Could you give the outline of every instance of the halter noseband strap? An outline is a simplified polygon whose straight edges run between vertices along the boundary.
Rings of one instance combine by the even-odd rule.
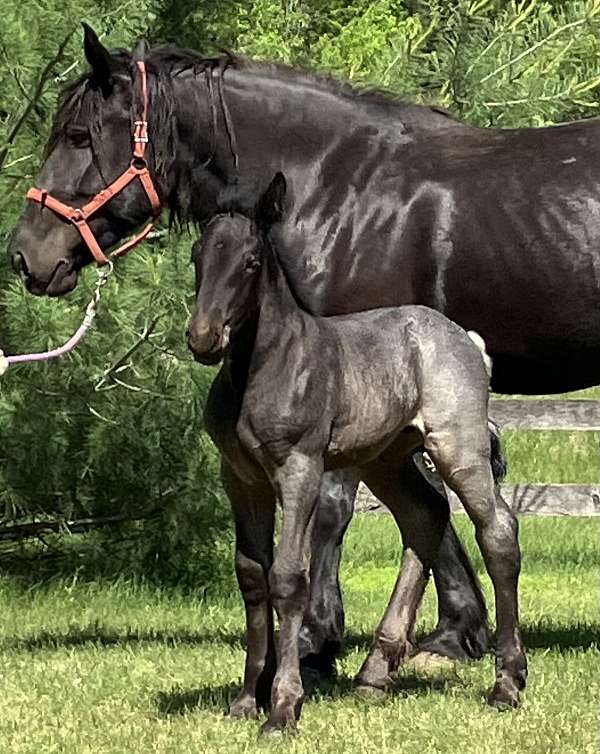
[[[161,211],[161,203],[149,172],[145,154],[148,137],[147,111],[148,107],[147,79],[144,61],[136,62],[140,74],[143,106],[142,119],[134,121],[133,142],[133,156],[130,166],[113,182],[94,196],[92,200],[82,207],[77,208],[63,203],[42,189],[32,188],[27,192],[27,199],[40,203],[41,207],[46,207],[61,217],[74,224],[99,267],[107,264],[109,260],[100,247],[88,222],[90,217],[137,178],[138,177],[150,203],[153,217],[157,217]],[[111,252],[110,256],[122,256],[139,243],[148,235],[154,225],[151,221],[140,232]]]

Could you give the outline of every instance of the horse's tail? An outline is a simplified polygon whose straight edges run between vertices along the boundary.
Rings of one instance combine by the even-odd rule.
[[[495,482],[498,484],[505,478],[507,471],[507,462],[500,436],[500,431],[497,424],[488,418],[488,425],[490,440],[491,460],[492,470]],[[481,354],[488,377],[491,380],[492,368],[492,360],[486,349],[485,341],[476,331],[470,330],[468,334],[470,338],[478,348]]]
[[[488,426],[490,441],[490,457],[493,475],[495,483],[498,484],[504,480],[507,472],[507,461],[501,439],[499,428],[495,422],[488,418]]]

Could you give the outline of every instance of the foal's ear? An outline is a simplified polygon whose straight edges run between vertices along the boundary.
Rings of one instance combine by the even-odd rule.
[[[87,24],[83,21],[82,25],[84,30],[84,50],[85,56],[92,70],[92,75],[90,80],[93,86],[100,88],[105,98],[109,96],[112,91],[114,82],[113,77],[113,71],[115,67],[115,62],[109,51],[103,46],[94,30]]]
[[[266,190],[260,199],[256,208],[256,218],[258,223],[268,227],[281,220],[284,208],[284,201],[287,185],[283,173],[277,172]]]

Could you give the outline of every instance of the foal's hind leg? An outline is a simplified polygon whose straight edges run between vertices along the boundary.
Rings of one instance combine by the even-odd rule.
[[[223,485],[231,503],[235,521],[236,541],[235,570],[245,606],[247,633],[247,650],[243,686],[241,691],[230,707],[230,714],[235,717],[256,717],[259,708],[268,708],[272,682],[275,673],[276,663],[273,639],[273,613],[268,591],[268,573],[273,561],[274,492],[267,479],[263,484],[249,485],[238,478],[225,460],[222,465],[222,477]]]
[[[311,542],[310,577],[310,596],[300,635],[300,647],[301,665],[329,675],[333,672],[335,659],[341,648],[344,629],[344,613],[339,578],[339,568],[344,534],[352,517],[358,481],[356,471],[348,469],[325,473],[322,478],[317,506],[313,518]]]
[[[434,630],[419,641],[418,650],[434,656],[446,657],[455,660],[462,661],[481,658],[488,650],[490,633],[487,618],[487,607],[481,586],[467,555],[454,529],[450,520],[446,528],[432,571],[438,598],[438,621]],[[442,480],[437,471],[425,468],[422,459],[422,453],[417,453],[413,457],[421,471],[432,487],[431,491],[427,493],[430,498],[446,498]]]
[[[461,442],[457,436],[450,440],[446,434],[437,437],[430,435],[426,440],[426,445],[446,482],[456,493],[474,524],[478,543],[494,588],[496,607],[497,632],[496,641],[496,682],[489,698],[489,704],[500,707],[517,707],[519,703],[519,691],[524,688],[527,674],[527,663],[518,620],[518,580],[520,569],[520,555],[517,520],[496,489],[489,460],[489,441],[486,435],[478,444],[479,452],[475,452],[471,438]],[[467,450],[470,444],[473,451]]]
[[[384,616],[376,630],[371,650],[360,670],[356,680],[359,686],[385,690],[390,680],[390,673],[394,672],[412,649],[411,638],[418,608],[449,517],[448,504],[432,503],[426,489],[428,484],[414,465],[412,458],[408,457],[399,463],[387,463],[380,459],[362,470],[362,478],[372,491],[392,512],[401,530],[404,548],[401,569]]]

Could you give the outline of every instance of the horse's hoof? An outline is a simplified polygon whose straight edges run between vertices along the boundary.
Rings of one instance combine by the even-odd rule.
[[[421,673],[430,674],[442,672],[446,672],[455,670],[455,661],[446,656],[427,651],[418,651],[416,654],[406,661],[406,666]]]
[[[490,645],[490,632],[483,618],[481,622],[477,621],[469,627],[439,627],[430,634],[422,638],[417,647],[417,651],[448,658],[453,661],[463,662],[480,659],[488,652]]]
[[[521,704],[518,690],[514,689],[510,689],[504,686],[496,684],[488,697],[488,704],[498,710],[503,711],[517,709]]]

